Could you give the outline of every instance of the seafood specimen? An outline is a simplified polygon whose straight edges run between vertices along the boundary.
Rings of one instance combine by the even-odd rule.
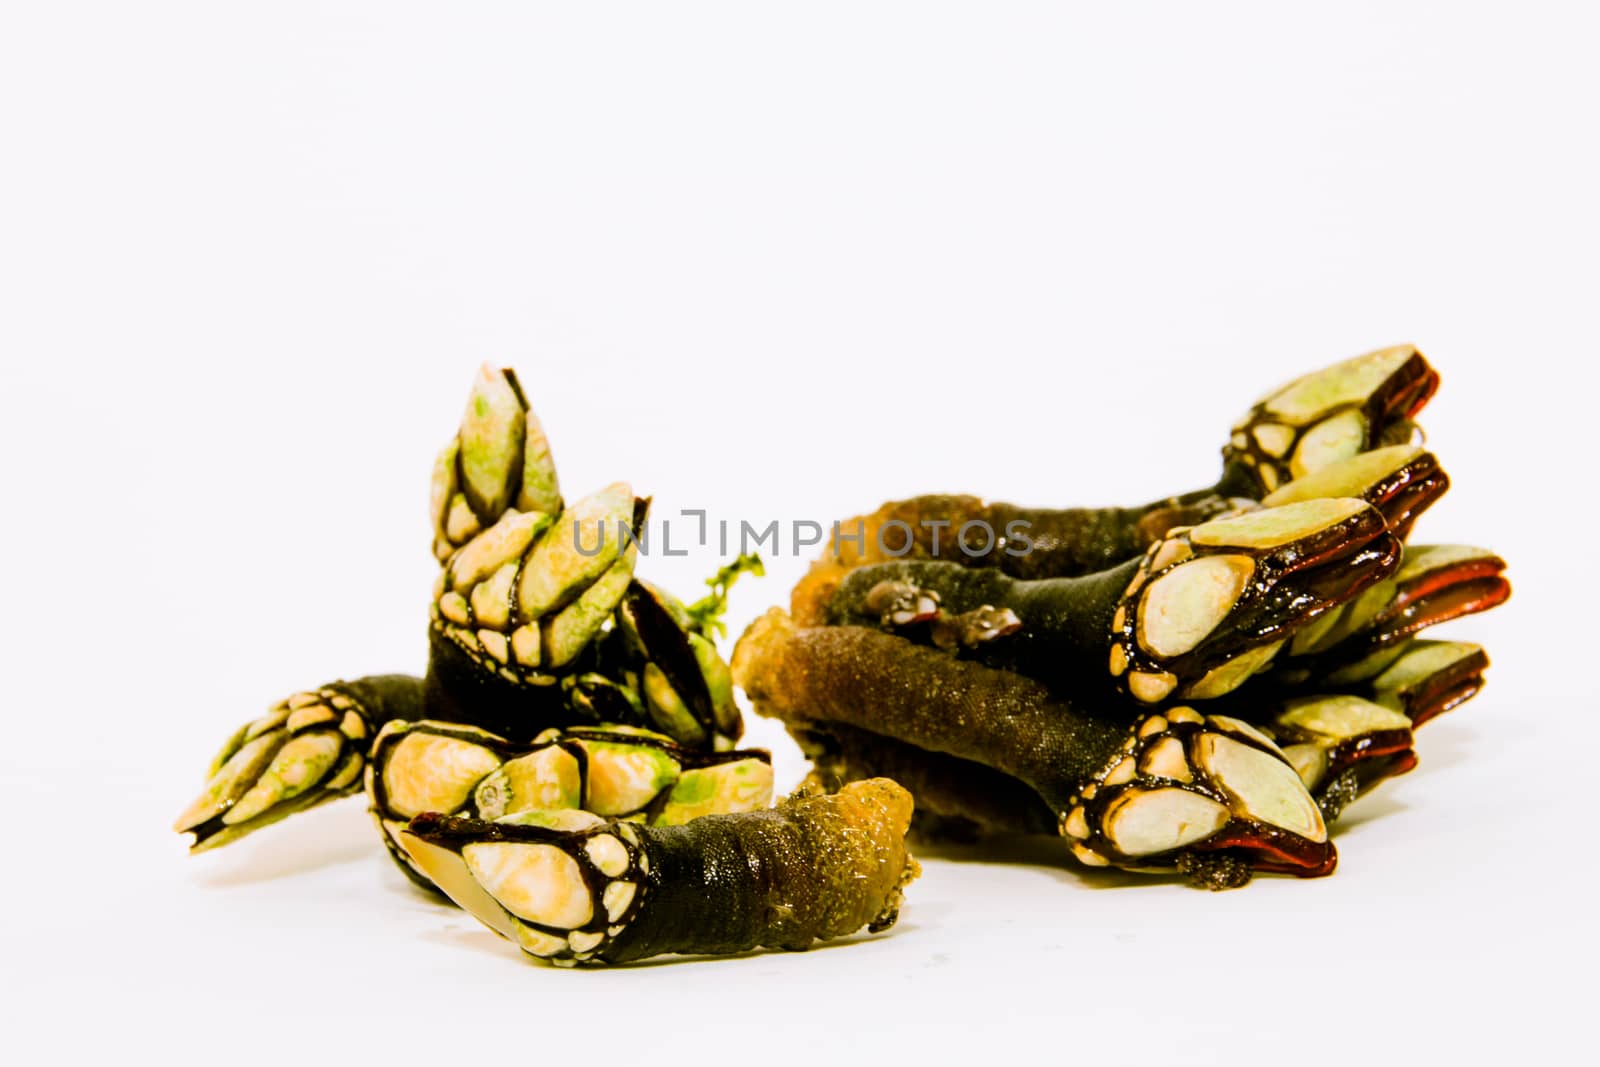
[[[907,558],[947,558],[967,566],[996,567],[1020,578],[1077,576],[1111,567],[1141,553],[1173,527],[1201,522],[1278,491],[1288,483],[1368,452],[1411,443],[1418,431],[1411,419],[1436,392],[1439,376],[1413,346],[1403,345],[1371,352],[1302,377],[1261,398],[1233,427],[1223,451],[1223,471],[1215,485],[1133,507],[1037,508],[986,502],[974,496],[934,495],[887,503],[871,514],[842,520],[827,549],[792,598],[796,618],[811,618],[845,571],[868,563]],[[1430,487],[1430,471],[1410,471],[1390,476],[1412,492],[1442,492],[1444,486]],[[1318,496],[1360,496],[1323,486],[1313,488]],[[1287,503],[1310,497],[1284,497],[1272,502]]]
[[[625,962],[665,953],[724,954],[765,947],[795,950],[865,928],[878,931],[895,922],[902,889],[918,872],[903,843],[913,807],[909,793],[890,780],[872,779],[847,785],[833,796],[804,791],[769,809],[700,817],[673,825],[640,826],[581,811],[535,812],[489,820],[431,814],[413,819],[400,840],[419,869],[463,908],[532,955],[553,962]]]
[[[1201,870],[1222,862],[1245,876],[1252,869],[1320,875],[1331,871],[1336,859],[1322,814],[1291,765],[1258,730],[1226,715],[1203,715],[1186,705],[1142,716],[1126,724],[1072,705],[1033,679],[861,626],[798,627],[776,610],[757,622],[740,642],[734,665],[757,708],[800,730],[803,748],[814,748],[836,723],[994,770],[1025,785],[1076,841],[1079,858],[1098,865],[1187,865]],[[1013,824],[1008,820],[998,828],[1019,828],[1034,811],[1029,805]]]
[[[618,482],[570,504],[562,497],[548,442],[513,373],[484,367],[476,379],[460,427],[434,467],[431,504],[433,553],[441,565],[429,609],[429,657],[425,675],[384,675],[337,682],[292,695],[234,733],[211,764],[204,789],[175,822],[197,851],[215,848],[316,804],[363,791],[386,848],[410,879],[453,899],[533,955],[558,963],[621,962],[667,952],[724,953],[765,945],[793,948],[894,922],[902,887],[916,874],[902,843],[911,815],[911,797],[890,783],[871,783],[836,797],[796,797],[774,809],[770,754],[734,748],[743,729],[728,666],[714,647],[729,589],[742,573],[760,572],[760,560],[742,556],[712,577],[708,595],[688,605],[635,574],[649,503]],[[793,914],[774,916],[778,899],[790,902]],[[742,875],[730,856],[749,860]]]
[[[1217,483],[1132,508],[1026,508],[963,496],[917,496],[844,523],[789,598],[749,626],[728,665],[715,647],[730,587],[761,561],[741,556],[709,579],[707,595],[688,604],[638,575],[650,502],[620,481],[570,503],[563,495],[546,437],[513,372],[484,368],[431,478],[431,547],[439,568],[429,605],[427,670],[333,682],[286,698],[230,736],[176,827],[210,850],[325,801],[363,792],[383,846],[410,880],[451,900],[530,956],[559,966],[625,963],[663,954],[704,955],[793,948],[891,926],[918,868],[905,840],[978,839],[997,833],[1056,835],[1082,865],[1175,873],[1206,889],[1237,888],[1259,873],[1323,877],[1339,863],[1332,832],[1351,801],[1418,764],[1415,729],[1476,695],[1489,662],[1481,646],[1421,636],[1424,628],[1494,608],[1509,596],[1504,560],[1482,547],[1409,543],[1416,522],[1452,483],[1413,422],[1440,379],[1415,347],[1398,345],[1315,371],[1267,394],[1230,428]],[[803,787],[775,805],[771,755],[737,747],[743,728],[735,684],[761,714],[779,719],[814,765]]]
[[[891,609],[887,626],[896,629],[951,617],[956,640],[984,662],[1012,669],[1049,683],[1091,693],[1094,678],[1146,705],[1174,695],[1199,699],[1221,696],[1242,684],[1303,627],[1391,575],[1400,563],[1400,545],[1376,509],[1355,498],[1330,498],[1261,509],[1173,531],[1145,555],[1108,570],[1076,578],[1015,579],[994,568],[967,568],[944,560],[875,564],[856,569],[839,583],[828,605],[828,625],[869,624],[883,614],[873,609],[887,597],[935,605],[940,613],[928,618]],[[959,622],[976,611],[980,625],[975,632]]]
[[[433,887],[403,846],[402,834],[411,819],[424,814],[453,815],[492,820],[535,812],[573,811],[657,825],[679,825],[703,815],[761,809],[771,803],[773,783],[770,756],[765,750],[715,751],[682,747],[662,735],[624,727],[549,729],[528,743],[513,743],[486,731],[459,724],[391,721],[383,728],[372,747],[365,785],[374,815],[398,864],[425,888]]]
[[[1259,871],[1322,876],[1337,862],[1328,826],[1358,795],[1415,766],[1414,729],[1478,692],[1488,660],[1479,646],[1417,638],[1422,628],[1493,607],[1510,595],[1502,561],[1485,549],[1404,544],[1418,518],[1450,485],[1436,458],[1413,441],[1415,416],[1439,381],[1417,350],[1406,346],[1368,354],[1296,380],[1254,405],[1230,437],[1218,486],[1132,509],[1024,509],[961,497],[923,497],[884,506],[847,539],[848,522],[792,594],[789,613],[774,609],[750,627],[734,651],[734,676],[761,714],[779,718],[814,762],[814,780],[823,787],[886,774],[916,796],[915,830],[925,838],[972,838],[995,832],[1058,833],[1086,865],[1180,871],[1197,885],[1228,889]],[[951,531],[971,522],[1008,528],[1013,543],[973,552]],[[906,534],[886,547],[881,533]]]

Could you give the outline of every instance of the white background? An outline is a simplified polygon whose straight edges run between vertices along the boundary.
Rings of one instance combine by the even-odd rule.
[[[1595,20],[1579,5],[910,5],[189,5],[8,5],[0,26],[0,413],[6,485],[0,788],[9,824],[0,899],[0,1009],[9,1056],[231,1062],[644,1063],[671,1052],[709,1062],[1031,1052],[1047,1062],[1379,1062],[1452,1053],[1474,1063],[1578,1049],[1594,984],[1593,519],[1597,226]],[[381,853],[358,800],[327,807],[196,860],[166,828],[224,735],[286,692],[335,677],[422,666],[428,588],[427,476],[480,360],[514,364],[552,438],[569,497],[625,477],[658,503],[734,519],[837,518],[916,491],[971,491],[1032,504],[1132,502],[1209,483],[1230,420],[1269,385],[1332,360],[1409,339],[1445,376],[1423,421],[1457,488],[1418,528],[1418,540],[1483,542],[1513,561],[1514,602],[1451,633],[1488,644],[1496,664],[1485,696],[1422,732],[1420,770],[1358,804],[1340,826],[1341,869],[1321,882],[1269,878],[1231,895],[1082,872],[1047,841],[1012,863],[932,860],[891,934],[821,951],[580,974],[539,968],[460,914],[415,893]],[[784,596],[805,562],[789,554],[734,596],[734,629]],[[686,593],[717,563],[703,552],[643,569]],[[779,730],[754,723],[791,783],[802,766]]]

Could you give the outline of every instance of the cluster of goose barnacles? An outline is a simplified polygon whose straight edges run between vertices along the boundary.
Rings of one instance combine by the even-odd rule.
[[[201,852],[329,799],[364,792],[384,846],[411,880],[450,899],[532,956],[560,964],[783,948],[890,926],[917,867],[904,841],[1012,833],[1059,834],[1084,864],[1181,873],[1200,886],[1232,888],[1259,871],[1320,876],[1337,862],[1328,826],[1353,798],[1415,765],[1413,729],[1478,692],[1487,660],[1479,646],[1417,638],[1422,627],[1497,605],[1509,594],[1500,559],[1478,548],[1406,545],[1413,522],[1450,484],[1410,420],[1436,390],[1437,375],[1411,347],[1375,351],[1300,379],[1266,397],[1231,431],[1217,485],[1136,508],[1029,509],[952,495],[894,502],[854,522],[874,534],[894,523],[912,535],[891,557],[881,536],[838,538],[792,593],[790,610],[771,609],[740,638],[731,670],[714,645],[730,584],[760,562],[743,556],[710,579],[710,594],[689,605],[637,575],[638,541],[600,531],[643,528],[649,504],[622,482],[566,504],[546,440],[512,372],[484,369],[432,478],[433,551],[441,567],[430,604],[427,673],[365,677],[294,694],[236,732],[214,761],[204,790],[175,823]],[[739,748],[738,682],[761,714],[779,718],[815,765],[801,789],[774,806],[770,755]],[[995,538],[979,554],[916,532],[975,521],[1028,533],[1028,552]]]
[[[919,836],[969,839],[1002,832],[1059,833],[1085,865],[1181,872],[1210,889],[1242,885],[1257,871],[1323,876],[1337,861],[1328,826],[1352,799],[1416,765],[1413,730],[1477,693],[1488,661],[1480,646],[1418,638],[1426,626],[1494,607],[1510,594],[1502,560],[1482,548],[1406,544],[1415,521],[1450,485],[1412,420],[1437,389],[1438,376],[1414,347],[1372,352],[1296,380],[1263,398],[1232,429],[1216,485],[1133,508],[1030,509],[958,496],[928,496],[892,503],[844,525],[869,535],[835,543],[793,592],[789,612],[773,609],[746,632],[734,654],[734,675],[760,713],[782,719],[827,786],[886,773],[914,793]],[[871,533],[892,523],[915,530],[1026,521],[1033,551],[973,553],[923,536],[889,554]]]

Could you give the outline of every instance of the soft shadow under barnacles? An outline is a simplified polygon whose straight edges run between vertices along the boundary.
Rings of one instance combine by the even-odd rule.
[[[873,934],[865,933],[823,942],[815,942],[803,952],[763,948],[723,955],[665,955],[608,967],[579,967],[562,969],[571,973],[598,975],[675,966],[686,963],[718,965],[778,956],[809,957],[829,950],[865,944],[916,930],[916,924],[900,921],[892,929]],[[486,930],[463,926],[459,928],[427,932],[421,936],[433,942],[499,956],[539,969],[552,969],[545,965],[527,959],[509,942]],[[418,889],[415,894],[419,898],[428,896]]]
[[[1186,883],[1186,877],[1178,873],[1129,872],[1114,868],[1091,868],[1075,862],[1066,851],[1062,839],[1052,837],[1019,835],[998,835],[975,844],[931,843],[918,844],[913,851],[919,859],[944,860],[967,864],[1025,866],[1038,868],[1060,883],[1088,889],[1131,889]]]
[[[978,842],[915,842],[914,853],[920,859],[948,860],[964,863],[1021,865],[1046,867],[1064,872],[1070,869],[1070,859],[1058,838],[1021,835],[997,835]]]
[[[1337,837],[1341,832],[1350,830],[1377,819],[1395,815],[1406,810],[1409,806],[1391,790],[1360,798],[1343,813],[1337,822],[1330,825],[1330,831]]]
[[[381,851],[375,851],[371,823],[359,804],[326,806],[301,815],[298,833],[287,834],[270,832],[254,835],[228,849],[228,860],[222,863],[206,864],[210,856],[197,856],[195,861],[206,866],[201,878],[208,886],[223,888],[260,884],[356,862],[373,860],[381,855]]]

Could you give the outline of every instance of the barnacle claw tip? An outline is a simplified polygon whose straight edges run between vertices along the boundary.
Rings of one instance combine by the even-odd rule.
[[[1330,806],[1322,801],[1328,791],[1353,787],[1356,793],[1364,792],[1383,779],[1410,771],[1416,764],[1411,721],[1399,712],[1350,694],[1293,698],[1272,721],[1271,727],[1282,745],[1284,753],[1307,788],[1316,796],[1326,812]],[[1341,809],[1348,800],[1343,800],[1335,809]]]
[[[1404,344],[1374,351],[1302,376],[1264,397],[1236,424],[1224,454],[1225,461],[1257,483],[1262,492],[1373,447],[1409,440],[1413,436],[1411,420],[1438,388],[1438,376],[1414,345]]]
[[[1135,725],[1133,743],[1074,799],[1060,824],[1074,854],[1088,865],[1135,868],[1175,866],[1211,889],[1244,883],[1236,866],[1314,877],[1331,871],[1334,854],[1323,815],[1293,767],[1269,738],[1242,721],[1224,716],[1202,717],[1188,708],[1175,708],[1164,714],[1150,714]],[[1182,859],[1197,854],[1222,854],[1232,861]]]
[[[174,831],[194,834],[193,852],[219,846],[293,813],[358,789],[368,733],[367,724],[352,697],[337,686],[292,695],[263,716],[236,732],[213,763],[212,771],[203,792],[174,820]]]
[[[415,866],[442,892],[463,909],[507,939],[516,940],[517,925],[514,919],[474,878],[461,854],[429,839],[429,835],[441,832],[445,817],[434,813],[426,813],[417,817],[397,835],[399,843]]]
[[[1397,444],[1368,451],[1329,464],[1289,482],[1262,499],[1262,504],[1267,507],[1328,497],[1360,497],[1380,510],[1395,535],[1404,538],[1417,519],[1448,490],[1451,481],[1434,455],[1415,444]]]
[[[1175,693],[1191,699],[1212,699],[1232,691],[1270,663],[1289,636],[1393,573],[1400,560],[1400,546],[1373,505],[1354,497],[1311,499],[1214,519],[1195,527],[1173,531],[1150,549],[1137,569],[1111,621],[1110,672],[1116,683],[1143,704],[1157,704]]]
[[[533,415],[514,371],[484,363],[475,375],[458,431],[438,457],[433,474],[430,508],[435,532],[435,555],[442,561],[479,532],[495,524],[511,509],[553,514],[561,510],[560,488],[549,445],[537,417]]]

